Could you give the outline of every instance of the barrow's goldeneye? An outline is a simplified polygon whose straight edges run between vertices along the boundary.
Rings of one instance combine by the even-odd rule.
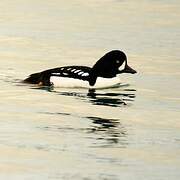
[[[91,69],[91,67],[83,66],[67,66],[50,69],[40,72],[32,74],[26,79],[25,78],[24,82],[29,83],[36,84],[44,86],[49,86],[53,85],[55,87],[85,87],[89,88],[106,87],[119,83],[119,78],[116,77],[117,74],[126,73],[131,73],[133,74],[137,72],[129,66],[128,66],[127,62],[127,58],[124,52],[123,52],[119,50],[112,50],[99,59]]]

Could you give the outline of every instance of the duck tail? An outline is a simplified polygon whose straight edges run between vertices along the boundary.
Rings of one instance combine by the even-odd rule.
[[[23,81],[25,83],[36,84],[45,86],[49,86],[51,85],[50,80],[50,75],[49,71],[42,71],[44,72],[40,72],[29,75],[30,76]]]
[[[23,80],[25,81],[22,82],[34,84],[39,84],[42,80],[42,73],[40,72],[38,73],[36,73],[29,75],[29,77]]]

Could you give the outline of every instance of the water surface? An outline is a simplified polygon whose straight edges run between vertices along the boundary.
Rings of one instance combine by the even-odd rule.
[[[179,14],[180,4],[177,0],[156,1],[150,0],[133,1],[129,0],[109,0],[99,1],[95,0],[87,1],[77,0],[72,2],[68,1],[33,0],[29,1],[17,0],[2,0],[0,4],[0,81],[1,85],[0,94],[0,179],[35,180],[57,179],[108,180],[130,179],[163,180],[178,180],[180,176],[180,111],[180,58],[180,30],[180,12]],[[135,75],[123,75],[121,79],[122,85],[116,88],[98,90],[94,92],[83,89],[58,89],[40,88],[29,85],[25,85],[18,82],[31,73],[53,67],[74,64],[91,66],[103,55],[108,51],[113,49],[120,49],[126,52],[129,64],[139,72]]]

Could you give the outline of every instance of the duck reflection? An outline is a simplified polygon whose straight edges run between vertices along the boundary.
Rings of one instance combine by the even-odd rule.
[[[136,90],[131,90],[130,89],[131,93],[127,91],[125,94],[125,92],[121,93],[117,92],[111,93],[96,93],[96,91],[94,90],[89,90],[89,93],[87,95],[89,98],[89,100],[92,104],[97,105],[109,106],[116,107],[124,105],[127,105],[127,102],[134,101],[135,95],[135,94],[131,92]]]
[[[79,117],[78,115],[78,118],[84,118],[89,120],[92,121],[91,125],[88,127],[82,129],[82,128],[78,129],[78,131],[85,131],[88,135],[88,133],[93,134],[87,137],[95,139],[94,144],[93,146],[97,147],[101,146],[105,147],[114,146],[123,147],[121,148],[127,147],[128,143],[128,134],[125,127],[121,124],[120,119],[116,119],[104,118],[96,116]],[[71,89],[67,91],[56,91],[52,88],[44,88],[43,90],[45,90],[56,94],[62,96],[69,96],[85,102],[89,103],[93,105],[102,106],[118,107],[125,106],[131,104],[134,100],[136,96],[135,95],[136,90],[134,89],[127,89],[127,87],[123,88],[119,88],[103,91],[105,90],[98,90],[90,89],[87,94],[87,90],[82,89],[78,89],[75,93],[75,89]],[[55,113],[55,115],[66,115],[73,116],[77,118],[77,115],[74,115],[70,113],[63,114],[61,113]],[[76,130],[74,128],[68,129],[64,128],[60,127],[60,128],[56,128],[59,130],[61,128],[61,131],[65,129],[69,131],[72,130],[72,131]],[[54,113],[47,113],[50,115],[54,115]],[[42,90],[42,88],[38,88],[40,89]]]
[[[135,94],[136,90],[134,89],[130,89],[126,88],[130,85],[123,85],[125,86],[120,86],[115,88],[111,88],[111,92],[104,92],[103,89],[95,90],[97,89],[89,89],[88,93],[83,91],[86,89],[78,89],[77,88],[78,92],[73,89],[68,89],[68,91],[63,91],[63,92],[56,89],[55,91],[53,87],[33,87],[33,89],[45,90],[46,91],[56,93],[63,96],[72,96],[78,99],[80,99],[84,101],[87,101],[94,105],[117,107],[118,107],[131,104],[134,100],[136,96]],[[109,91],[108,88],[107,91]]]
[[[92,127],[89,129],[89,133],[93,133],[97,134],[97,140],[98,140],[96,145],[98,144],[99,146],[99,141],[101,141],[100,145],[103,146],[111,146],[114,144],[119,144],[121,148],[122,147],[126,147],[127,143],[127,133],[125,129],[119,121],[118,119],[111,119],[96,117],[87,117],[85,118],[89,119],[93,121]]]
[[[89,92],[88,93],[66,92],[59,92],[60,95],[68,96],[72,96],[82,100],[85,100],[89,102],[94,105],[107,106],[115,107],[119,107],[122,106],[127,105],[133,102],[135,98],[136,97],[134,92],[137,90],[133,89],[125,89],[127,90],[123,90],[121,93],[117,92],[105,93],[100,91],[99,93],[94,90],[89,90]]]

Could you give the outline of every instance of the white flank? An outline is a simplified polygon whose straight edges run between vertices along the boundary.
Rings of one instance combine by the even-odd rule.
[[[110,78],[104,78],[98,77],[95,85],[94,86],[90,86],[88,81],[85,81],[77,79],[64,77],[52,76],[50,78],[50,82],[54,84],[53,85],[54,87],[67,88],[106,88],[111,87],[120,83],[120,79],[118,77]]]

